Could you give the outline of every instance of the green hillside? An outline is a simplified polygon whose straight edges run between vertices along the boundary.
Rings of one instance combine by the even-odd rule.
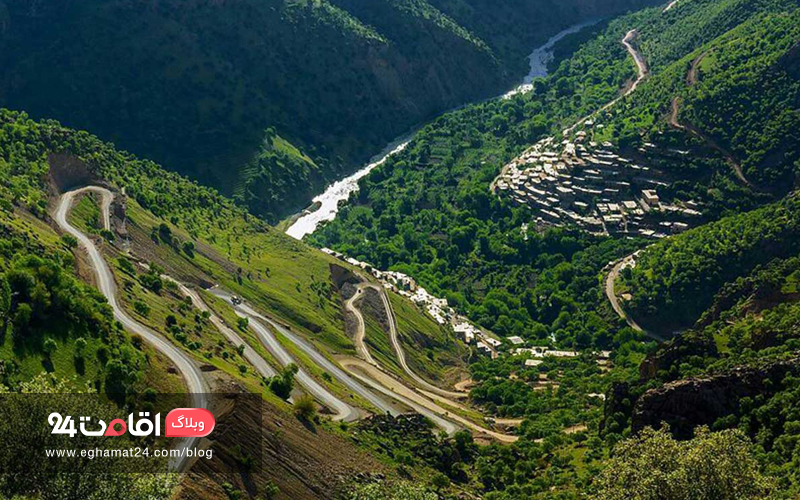
[[[740,215],[730,217],[656,244],[643,251],[636,259],[636,266],[622,274],[622,285],[633,295],[626,307],[638,318],[642,318],[645,323],[665,332],[691,325],[710,306],[714,296],[724,284],[746,275],[758,265],[763,265],[776,258],[786,258],[795,254],[800,235],[799,218],[800,200],[794,194],[780,203]]]
[[[161,0],[145,4],[118,0],[78,2],[3,0],[0,9],[7,17],[0,31],[0,63],[5,68],[0,83],[0,106],[29,112],[35,118],[54,118],[74,128],[89,130],[142,157],[152,159],[230,195],[237,193],[254,212],[272,220],[303,208],[317,191],[380,150],[389,140],[436,113],[462,103],[504,91],[525,74],[525,55],[557,31],[587,16],[638,6],[642,0],[603,0],[590,9],[570,8],[583,2],[571,0],[545,18],[530,14],[528,23],[517,23],[522,4],[496,12],[492,5],[479,3],[460,21],[426,1],[240,0],[226,3],[207,0]],[[312,158],[316,167],[269,153],[269,128]],[[480,38],[498,17],[524,35],[514,43]],[[544,3],[532,13],[552,10]]]

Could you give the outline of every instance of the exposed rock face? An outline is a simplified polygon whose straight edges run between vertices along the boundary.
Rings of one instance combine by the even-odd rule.
[[[740,399],[746,397],[764,396],[769,397],[778,390],[784,377],[789,373],[797,373],[800,369],[800,357],[785,361],[775,362],[761,367],[747,368],[738,368],[726,373],[704,378],[683,380],[666,384],[660,388],[649,390],[638,399],[634,406],[631,425],[635,433],[646,427],[660,427],[662,423],[667,423],[675,436],[681,439],[691,438],[695,427],[702,425],[712,425],[717,419],[731,414],[738,415]]]
[[[91,173],[86,163],[76,156],[66,153],[52,153],[48,155],[48,161],[50,168],[50,175],[54,185],[59,192],[65,192],[73,188],[92,184],[97,182],[96,176]]]
[[[648,355],[639,367],[640,379],[647,380],[656,377],[659,372],[669,371],[671,367],[690,356],[717,357],[718,353],[714,340],[709,336],[692,332],[677,336],[654,352]]]
[[[331,278],[336,288],[345,293],[344,288],[346,284],[356,285],[363,280],[346,268],[336,264],[331,264],[330,266]],[[355,290],[351,290],[346,298],[350,297]]]

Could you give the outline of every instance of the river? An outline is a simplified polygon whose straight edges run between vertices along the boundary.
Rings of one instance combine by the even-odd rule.
[[[305,236],[314,232],[319,225],[325,222],[333,220],[338,212],[340,202],[348,199],[350,195],[358,189],[358,181],[375,168],[383,163],[390,157],[404,150],[416,131],[412,131],[394,140],[388,145],[366,165],[355,173],[328,186],[323,193],[313,198],[313,203],[318,209],[305,211],[287,229],[286,234],[300,240]],[[532,88],[533,79],[547,76],[548,72],[547,67],[553,56],[553,46],[567,36],[578,32],[586,27],[596,24],[600,19],[595,19],[570,26],[552,37],[543,45],[535,49],[529,56],[530,66],[529,72],[523,80],[522,84],[498,97],[506,99],[518,94],[529,92]]]

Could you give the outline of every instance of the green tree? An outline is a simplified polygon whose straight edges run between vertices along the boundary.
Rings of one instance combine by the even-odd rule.
[[[676,441],[666,429],[656,431],[648,428],[635,437],[621,442],[614,448],[614,457],[609,460],[598,480],[599,488],[594,500],[656,500],[671,499],[702,500],[759,500],[768,498],[773,486],[771,480],[760,472],[749,440],[740,430],[729,430],[713,433],[706,428],[699,428],[694,438],[687,441]]]
[[[45,354],[49,357],[56,351],[58,346],[54,340],[50,338],[46,339],[43,345],[43,350]]]
[[[124,256],[117,258],[119,266],[123,271],[128,273],[135,276],[135,268],[133,264],[129,259]]]
[[[134,303],[134,310],[139,314],[145,317],[149,316],[150,311],[151,307],[144,302],[140,300],[136,300]]]
[[[284,400],[288,399],[294,386],[294,377],[299,370],[299,368],[294,364],[292,363],[287,365],[279,375],[272,377],[269,381],[269,387],[273,392]]]
[[[303,395],[295,401],[294,408],[294,412],[297,418],[305,422],[310,422],[316,413],[316,408],[314,400],[310,395]]]
[[[21,340],[28,334],[31,321],[33,315],[33,311],[31,307],[28,303],[22,303],[17,306],[17,309],[14,315],[13,323],[14,331],[14,337],[19,340]]]
[[[264,500],[273,500],[277,495],[280,491],[279,487],[271,479],[264,484],[263,489],[263,496]]]
[[[12,297],[11,289],[7,279],[4,275],[0,275],[0,339],[2,339],[6,331],[8,321],[11,315]]]
[[[73,249],[77,247],[78,245],[78,240],[73,236],[68,234],[64,234],[61,238],[63,244],[69,249]]]
[[[448,477],[441,473],[437,472],[431,479],[431,484],[437,492],[441,492],[442,490],[446,488],[450,485],[450,481]]]

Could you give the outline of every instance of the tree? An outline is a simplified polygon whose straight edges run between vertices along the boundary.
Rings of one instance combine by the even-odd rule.
[[[12,303],[12,294],[10,286],[5,276],[0,276],[0,323],[2,323],[2,332],[5,331],[6,322],[10,316]]]
[[[299,420],[306,422],[310,422],[316,413],[316,408],[314,400],[310,395],[303,395],[294,403],[294,413]]]
[[[438,472],[431,478],[431,483],[435,490],[438,492],[446,488],[450,485],[450,481],[448,477],[442,473]]]
[[[158,273],[151,268],[151,272],[143,275],[139,277],[141,284],[146,288],[152,291],[158,295],[163,287],[163,282]]]
[[[183,250],[186,255],[192,258],[194,257],[195,246],[193,242],[189,241],[183,243]]]
[[[248,324],[249,326],[249,322],[248,318],[244,317],[239,317],[237,321],[237,325],[239,329],[243,331],[247,330]]]
[[[28,303],[22,303],[17,306],[13,321],[14,332],[14,339],[21,340],[26,336],[29,331],[30,323],[33,315],[33,311],[31,307]]]
[[[47,339],[46,339],[43,345],[43,350],[46,355],[46,356],[50,357],[56,351],[58,346],[54,340],[50,338],[49,338]]]
[[[131,275],[135,275],[135,268],[132,262],[127,258],[122,256],[118,258],[118,262],[120,269],[121,269]]]
[[[134,303],[134,310],[139,314],[145,317],[149,316],[150,311],[150,307],[144,302],[140,300],[136,300]]]
[[[268,384],[270,389],[277,395],[286,401],[291,394],[294,384],[294,376],[300,370],[295,364],[291,363],[286,366],[280,374],[270,379]]]
[[[273,500],[277,495],[280,491],[279,487],[271,479],[264,484],[263,489],[263,494],[264,500]]]
[[[698,429],[695,437],[688,441],[675,441],[667,428],[656,431],[648,428],[635,437],[621,442],[614,448],[614,456],[607,464],[598,480],[599,488],[594,500],[648,500],[671,499],[706,500],[759,500],[768,498],[773,486],[770,479],[761,474],[749,440],[740,430],[729,430],[713,433],[703,427]]]
[[[69,249],[73,249],[77,247],[78,245],[78,241],[74,236],[67,234],[66,234],[61,237],[61,239],[65,246]]]

